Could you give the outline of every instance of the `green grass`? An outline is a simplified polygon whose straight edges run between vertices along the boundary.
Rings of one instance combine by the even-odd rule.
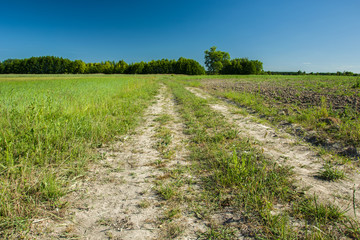
[[[165,185],[161,185],[157,187],[157,191],[160,196],[165,200],[169,200],[170,199],[175,195],[175,191],[173,187],[173,186],[169,185],[171,184],[167,184]]]
[[[0,236],[5,237],[27,228],[30,219],[35,219],[49,213],[55,209],[66,205],[61,198],[67,191],[68,184],[78,176],[85,174],[87,163],[101,157],[96,151],[96,147],[101,147],[104,143],[114,140],[116,136],[126,134],[136,126],[141,118],[142,111],[149,105],[158,88],[156,77],[150,76],[146,78],[129,76],[114,75],[110,76],[94,75],[90,76],[76,75],[2,75],[0,79],[0,173]]]
[[[211,227],[207,232],[200,234],[200,235],[199,239],[206,240],[215,240],[219,239],[228,240],[235,240],[239,238],[237,236],[236,238],[236,233],[233,229],[227,228],[223,226],[211,226]]]
[[[316,198],[316,197],[312,198],[305,198],[298,202],[296,202],[296,204],[294,208],[294,211],[299,214],[303,214],[303,217],[308,220],[312,222],[325,224],[329,222],[338,222],[344,219],[344,211],[342,211],[337,207],[327,204],[328,205],[320,204],[319,204]]]
[[[331,164],[330,163],[326,163],[323,168],[319,173],[318,177],[324,180],[331,181],[339,180],[340,179],[344,179],[345,177],[345,173],[341,170],[338,169]]]
[[[162,198],[170,203],[186,203],[195,216],[208,221],[212,214],[232,209],[241,215],[240,226],[247,225],[247,231],[241,232],[241,227],[212,224],[207,232],[198,236],[203,239],[236,239],[239,232],[249,237],[260,239],[334,239],[343,237],[360,238],[359,226],[357,222],[345,217],[343,211],[332,206],[319,203],[316,198],[307,198],[297,192],[291,179],[292,175],[291,169],[277,165],[270,159],[266,159],[255,143],[238,135],[236,128],[207,105],[215,99],[204,100],[187,91],[184,86],[200,86],[205,78],[232,78],[236,80],[289,82],[295,87],[313,87],[317,91],[323,91],[327,86],[333,88],[342,84],[350,88],[355,84],[352,78],[344,78],[329,85],[326,77],[313,78],[309,76],[304,86],[294,81],[303,77],[253,76],[160,76],[82,75],[2,75],[0,81],[0,238],[21,237],[21,232],[28,230],[31,220],[46,217],[60,218],[55,210],[67,207],[67,203],[62,197],[68,193],[68,187],[71,182],[85,174],[88,163],[101,158],[96,149],[104,144],[132,131],[140,121],[144,109],[151,103],[157,91],[159,80],[163,80],[172,91],[186,127],[185,132],[190,138],[189,150],[191,166],[166,172],[155,189]],[[255,109],[260,113],[275,117],[279,109],[266,106],[264,98],[258,94],[227,92],[223,96]],[[169,115],[161,115],[154,121],[162,127],[156,128],[157,148],[164,159],[171,158],[175,150],[171,149],[172,133],[166,124],[173,120]],[[314,117],[334,116],[331,107],[324,101],[318,108],[299,109],[297,115],[281,116],[279,120],[312,122]],[[180,205],[175,205],[165,214],[168,219],[165,230],[167,238],[174,238],[180,235],[185,229],[171,222],[179,216]],[[180,189],[185,185],[184,170],[196,175],[197,184],[201,184],[200,194],[191,195]],[[318,174],[328,176],[328,180],[336,180],[338,173],[330,166],[327,172]],[[349,113],[349,121],[342,120],[342,128],[347,125],[347,131],[352,127]],[[140,202],[139,207],[148,208],[148,202]],[[286,206],[278,212],[273,212],[278,205]],[[156,164],[163,166],[165,161],[159,160]],[[293,226],[293,222],[299,223],[301,227]],[[356,129],[352,137],[356,140]],[[322,84],[314,87],[316,81]]]
[[[172,117],[170,115],[166,114],[163,114],[161,115],[155,119],[155,121],[160,123],[161,125],[165,124],[171,120],[172,120]]]
[[[356,225],[355,221],[346,219],[341,211],[334,207],[316,202],[316,199],[307,199],[300,193],[296,191],[292,181],[292,173],[289,168],[280,166],[263,156],[262,152],[256,148],[256,144],[239,136],[232,125],[226,122],[220,114],[212,111],[208,104],[213,99],[201,99],[184,89],[184,81],[180,79],[166,82],[173,92],[183,118],[187,127],[186,133],[190,135],[191,141],[190,148],[190,158],[193,163],[193,173],[202,179],[204,191],[197,199],[192,200],[194,204],[193,209],[197,216],[205,219],[216,212],[227,211],[229,207],[244,215],[242,224],[247,226],[246,236],[262,239],[328,239],[346,236],[352,236],[346,228],[356,231],[351,225]],[[210,239],[236,239],[236,228],[228,226],[220,227],[215,225],[201,236]],[[279,213],[272,213],[274,206],[279,204],[286,206]],[[290,222],[290,217],[299,222],[301,227],[296,227]],[[311,231],[308,227],[319,229],[319,231]]]

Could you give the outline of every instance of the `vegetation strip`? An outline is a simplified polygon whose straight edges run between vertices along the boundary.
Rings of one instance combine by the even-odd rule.
[[[160,124],[156,129],[157,144],[155,146],[159,151],[163,159],[158,161],[154,164],[164,173],[157,177],[157,183],[156,190],[163,200],[163,207],[164,211],[160,220],[161,222],[162,234],[158,237],[166,239],[198,239],[199,234],[206,232],[208,222],[197,219],[191,210],[194,200],[199,194],[199,180],[191,174],[186,147],[188,143],[188,136],[184,134],[184,125],[182,119],[178,116],[177,109],[174,103],[172,95],[167,90],[163,105],[163,114],[159,115],[155,120]]]
[[[60,198],[69,192],[69,186],[77,179],[86,174],[86,170],[89,162],[100,158],[100,154],[93,149],[134,129],[138,123],[141,115],[155,94],[158,86],[155,78],[137,79],[130,77],[111,76],[106,78],[102,76],[85,77],[81,78],[64,76],[53,80],[37,80],[38,76],[30,76],[26,80],[10,81],[2,81],[0,87],[0,124],[1,128],[0,141],[0,238],[21,237],[22,233],[28,230],[31,222],[40,222],[44,219],[51,218],[62,218],[67,201]]]
[[[292,174],[287,167],[282,167],[270,160],[265,158],[261,152],[253,145],[257,144],[248,139],[239,137],[233,126],[229,124],[218,114],[211,110],[207,104],[209,100],[201,99],[184,89],[182,84],[169,81],[166,83],[172,88],[192,138],[191,148],[191,157],[198,166],[197,173],[204,178],[205,196],[201,196],[208,205],[207,209],[210,214],[231,209],[242,216],[237,218],[231,217],[212,227],[211,231],[206,234],[206,238],[228,239],[232,238],[237,239],[240,235],[248,237],[275,238],[330,238],[343,236],[358,237],[359,233],[357,223],[344,216],[340,210],[329,205],[324,205],[312,198],[307,198],[296,192],[290,179]],[[227,224],[233,220],[237,223],[232,225]]]

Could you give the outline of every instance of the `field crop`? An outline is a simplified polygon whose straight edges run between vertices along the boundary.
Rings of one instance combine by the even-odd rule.
[[[83,175],[89,161],[102,157],[94,150],[98,147],[133,129],[138,124],[143,110],[151,101],[157,90],[158,85],[155,77],[105,76],[29,75],[5,75],[0,77],[0,194],[0,235],[5,236],[7,231],[17,231],[25,229],[30,219],[34,220],[40,216],[54,215],[61,216],[61,210],[66,203],[57,200],[68,192],[67,186],[75,179]]]

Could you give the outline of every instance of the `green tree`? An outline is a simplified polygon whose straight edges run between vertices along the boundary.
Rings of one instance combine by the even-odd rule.
[[[76,60],[73,62],[73,66],[74,72],[72,73],[83,74],[86,70],[86,64],[81,60]]]
[[[220,71],[225,67],[230,64],[230,57],[229,53],[220,51],[217,51],[215,45],[208,50],[205,51],[205,64],[208,69],[208,72],[211,74],[219,74]]]
[[[114,68],[114,72],[118,74],[123,74],[126,69],[128,66],[128,64],[123,60],[121,60],[117,63],[116,64]]]

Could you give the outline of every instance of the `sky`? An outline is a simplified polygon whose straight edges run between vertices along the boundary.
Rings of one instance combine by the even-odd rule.
[[[34,56],[56,56],[72,59],[80,59],[86,62],[117,61],[122,59],[129,63],[162,59],[177,59],[181,57],[194,59],[204,66],[204,51],[215,45],[218,50],[228,52],[232,58],[246,58],[262,61],[265,71],[288,71],[325,72],[349,71],[360,73],[360,0],[210,0],[183,0],[179,1],[161,0],[101,0],[44,1],[40,0],[0,0],[0,61],[11,58],[28,58]]]

